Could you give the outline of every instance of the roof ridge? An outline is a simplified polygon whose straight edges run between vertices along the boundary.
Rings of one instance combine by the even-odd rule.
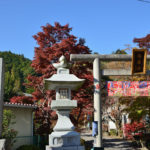
[[[4,102],[4,104],[6,104],[10,105],[8,104],[12,105],[25,106],[30,106],[33,107],[31,106],[37,107],[37,105],[35,104],[30,104],[24,103],[20,103],[8,102]]]

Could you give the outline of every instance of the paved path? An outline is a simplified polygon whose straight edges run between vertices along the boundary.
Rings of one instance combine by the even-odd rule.
[[[105,150],[134,150],[134,149],[131,145],[131,143],[125,140],[117,138],[114,138],[104,137],[104,144]]]
[[[118,138],[114,137],[104,136],[103,141],[105,150],[135,150],[131,145],[131,143],[125,140]],[[82,138],[86,141],[88,141],[92,143],[93,143],[94,139],[91,134],[92,133],[81,133],[81,138]]]

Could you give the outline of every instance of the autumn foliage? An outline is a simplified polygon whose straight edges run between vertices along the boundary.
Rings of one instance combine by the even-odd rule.
[[[124,125],[124,130],[123,128],[125,135],[125,136],[127,139],[134,140],[135,135],[136,136],[140,136],[139,137],[143,135],[145,128],[145,122],[141,121],[142,122],[137,122],[129,123]]]
[[[46,133],[50,133],[53,121],[56,117],[55,112],[51,110],[50,106],[52,100],[55,100],[55,91],[46,90],[44,86],[44,81],[43,83],[44,78],[48,78],[52,76],[56,71],[56,70],[51,63],[57,62],[61,55],[64,55],[69,62],[70,58],[70,54],[90,54],[91,52],[88,47],[84,45],[85,41],[83,39],[79,39],[70,33],[72,29],[68,24],[63,26],[56,22],[54,26],[49,24],[42,26],[42,32],[39,32],[32,37],[36,40],[38,46],[35,49],[35,53],[34,58],[31,65],[37,75],[33,76],[29,75],[28,78],[29,83],[25,85],[28,88],[32,88],[35,90],[32,94],[32,99],[31,103],[33,102],[38,104],[38,110],[35,115],[35,123],[37,124],[36,128],[36,132],[41,134]],[[83,120],[83,116],[86,110],[89,110],[92,106],[93,79],[91,70],[92,66],[89,62],[77,62],[73,64],[70,70],[72,74],[74,74],[80,78],[86,79],[86,81],[81,89],[75,92],[72,92],[72,99],[78,100],[78,108],[75,108],[72,112],[71,118],[75,125],[77,125]],[[25,102],[18,99],[20,98],[16,97],[12,99],[12,101]]]
[[[34,104],[34,102],[32,98],[33,97],[21,96],[15,96],[11,98],[11,102],[13,103],[17,103],[16,102],[18,103],[29,104]]]

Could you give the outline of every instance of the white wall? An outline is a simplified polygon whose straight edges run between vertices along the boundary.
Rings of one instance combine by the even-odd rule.
[[[14,113],[16,117],[15,121],[16,123],[10,126],[12,127],[12,128],[18,132],[16,140],[17,140],[12,149],[13,150],[14,150],[21,145],[25,145],[28,144],[26,145],[32,144],[32,140],[31,136],[33,135],[32,116],[32,109],[24,108],[8,107],[4,107],[4,109],[8,109],[12,111],[14,112],[12,113]]]
[[[109,131],[112,129],[116,129],[116,127],[115,123],[109,120],[108,123]]]

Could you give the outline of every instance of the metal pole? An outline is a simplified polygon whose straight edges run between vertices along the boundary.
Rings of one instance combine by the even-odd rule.
[[[94,62],[93,63],[93,69],[94,85],[94,121],[97,121],[98,125],[98,135],[96,137],[95,146],[94,144],[94,149],[101,150],[103,150],[102,135],[102,120],[101,105],[101,93],[100,88],[101,82],[100,67],[100,62],[99,58],[95,58]]]

